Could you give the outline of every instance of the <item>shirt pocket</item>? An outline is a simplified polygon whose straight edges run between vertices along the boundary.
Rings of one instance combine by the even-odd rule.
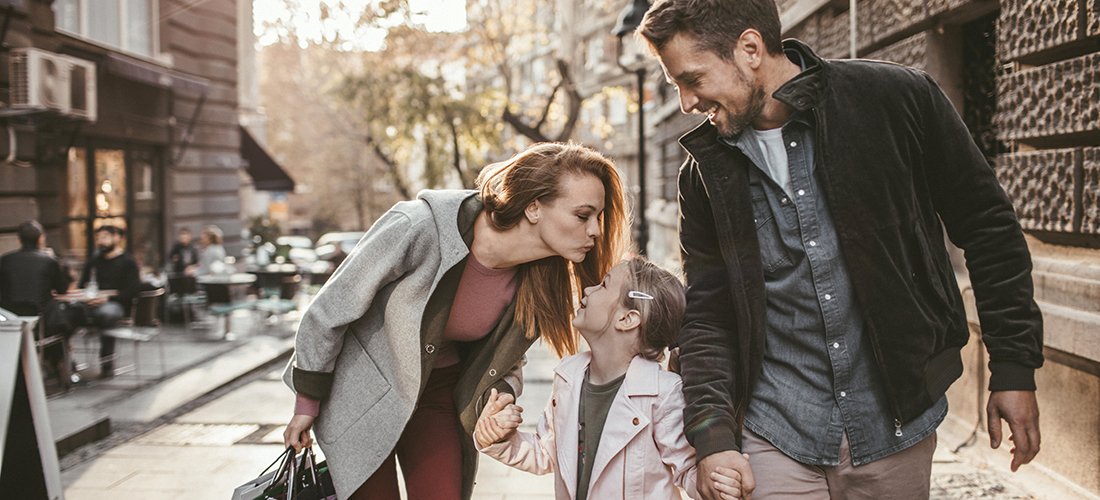
[[[773,273],[783,267],[790,266],[792,262],[783,244],[778,224],[765,195],[753,195],[752,203],[754,220],[759,243],[763,267],[766,273]]]

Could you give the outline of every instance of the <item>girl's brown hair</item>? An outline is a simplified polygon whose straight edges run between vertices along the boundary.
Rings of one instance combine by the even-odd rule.
[[[517,225],[525,216],[525,208],[536,200],[546,203],[552,202],[560,196],[563,177],[567,175],[593,175],[603,183],[605,196],[600,235],[582,263],[575,264],[560,256],[553,256],[521,265],[517,273],[519,281],[515,319],[524,326],[528,340],[541,335],[559,357],[577,352],[577,336],[571,325],[574,314],[573,297],[579,297],[584,288],[598,283],[622,255],[627,239],[628,222],[622,181],[612,162],[597,151],[572,143],[537,143],[505,162],[487,167],[479,174],[478,183],[490,225],[497,230],[507,230]]]
[[[650,262],[642,257],[636,256],[624,263],[628,267],[620,302],[623,307],[639,311],[641,318],[639,329],[639,351],[642,356],[650,360],[659,361],[663,359],[665,348],[677,342],[686,306],[685,289],[681,280],[668,271]],[[642,298],[637,294],[630,294],[630,291],[640,292],[653,299]]]

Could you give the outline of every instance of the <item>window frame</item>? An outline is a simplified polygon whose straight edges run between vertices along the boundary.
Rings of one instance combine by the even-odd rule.
[[[129,47],[128,2],[133,0],[115,0],[119,8],[119,46],[115,46],[103,41],[97,40],[87,35],[89,28],[88,4],[91,0],[71,0],[77,9],[77,23],[79,32],[75,32],[63,27],[58,24],[57,7],[58,2],[54,1],[50,8],[54,10],[54,31],[114,51],[122,52],[128,55],[152,61],[159,61],[162,57],[159,44],[160,36],[159,28],[160,22],[159,0],[144,0],[149,4],[150,27],[150,52],[146,54],[135,50]]]

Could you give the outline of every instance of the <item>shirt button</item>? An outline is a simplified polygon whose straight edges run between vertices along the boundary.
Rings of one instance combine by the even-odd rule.
[[[805,192],[805,191],[801,189],[797,191],[797,193],[799,196],[803,196]]]
[[[490,369],[488,373],[490,377],[491,376],[495,376],[497,372],[495,369]]]
[[[637,425],[639,424],[639,420],[636,416],[632,421],[633,425]]]
[[[840,397],[846,397],[846,393],[845,391],[841,391],[840,393]]]
[[[832,298],[830,294],[825,294],[824,298],[827,300],[831,300],[831,298]]]
[[[785,197],[780,200],[782,205],[788,203],[788,199]]]
[[[834,349],[835,348],[839,348],[839,343],[835,342],[833,344]]]
[[[816,242],[814,241],[810,241],[809,244],[812,247],[816,247]]]
[[[797,143],[794,141],[793,140],[790,144],[790,148],[791,146],[792,148],[797,146]]]
[[[425,346],[425,351],[429,354],[430,354],[434,353],[435,349],[435,345],[430,343]]]

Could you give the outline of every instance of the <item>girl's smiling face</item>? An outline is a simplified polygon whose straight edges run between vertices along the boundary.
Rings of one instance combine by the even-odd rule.
[[[581,301],[572,324],[581,334],[601,333],[611,326],[615,318],[626,309],[621,304],[628,270],[625,263],[620,263],[610,270],[600,283],[584,289],[584,296]]]

